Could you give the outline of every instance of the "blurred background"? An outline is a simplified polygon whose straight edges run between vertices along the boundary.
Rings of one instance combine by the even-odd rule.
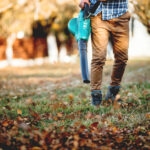
[[[77,44],[73,36],[69,32],[67,26],[68,22],[72,17],[76,17],[80,10],[78,6],[80,0],[14,0],[0,0],[0,68],[8,66],[31,66],[36,64],[40,65],[46,62],[51,63],[63,62],[68,63],[75,63],[78,58],[78,51]],[[150,58],[150,0],[133,0],[129,2],[129,10],[131,14],[130,27],[130,40],[129,55],[130,59],[134,59],[139,58],[141,59]],[[108,46],[108,58],[113,60],[113,55],[111,45],[110,43]],[[91,44],[89,40],[89,59],[91,59]]]

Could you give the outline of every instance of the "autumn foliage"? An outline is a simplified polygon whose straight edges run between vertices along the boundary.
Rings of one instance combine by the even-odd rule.
[[[150,127],[148,121],[146,126],[144,123],[140,124],[133,129],[130,129],[127,127],[120,129],[114,126],[102,127],[98,127],[99,123],[97,122],[92,123],[88,128],[86,126],[82,125],[78,122],[72,127],[68,127],[67,129],[63,126],[58,127],[52,126],[44,130],[40,131],[32,126],[32,124],[28,125],[26,122],[30,121],[26,118],[18,117],[16,121],[9,120],[1,121],[0,124],[0,147],[4,149],[8,149],[17,150],[17,149],[24,150],[28,149],[35,150],[46,150],[51,149],[55,150],[60,149],[81,149],[104,150],[120,149],[124,150],[128,149],[135,150],[139,149],[142,150],[149,150],[150,148],[149,144],[150,140],[149,135],[150,137],[150,131],[148,131]],[[18,133],[19,129],[24,131],[24,135],[22,136]],[[38,115],[35,115],[35,122],[39,120]]]

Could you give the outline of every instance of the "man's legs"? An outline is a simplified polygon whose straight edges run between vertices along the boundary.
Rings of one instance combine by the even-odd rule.
[[[128,54],[129,36],[129,22],[130,16],[128,12],[121,16],[121,17],[110,20],[110,24],[112,40],[114,56],[115,58],[112,74],[111,79],[111,83],[108,89],[108,91],[105,98],[106,100],[110,99],[113,101],[115,100],[116,96],[118,93],[120,89],[120,85],[125,69],[128,58]]]
[[[115,60],[113,68],[113,70],[111,78],[111,86],[120,85],[125,69],[128,58],[128,54],[129,38],[129,18],[128,13],[127,13],[122,16],[116,19],[117,20],[113,23],[111,24],[113,25],[112,37],[113,49]],[[114,26],[117,25],[116,27]]]
[[[103,67],[105,63],[106,57],[107,46],[109,37],[109,32],[107,28],[107,24],[106,21],[102,21],[101,19],[101,15],[97,15],[99,16],[93,17],[91,18],[92,34],[92,55],[91,72],[91,91],[96,90],[100,90],[101,88],[102,79],[102,75]]]
[[[104,66],[106,58],[106,53],[109,36],[109,32],[107,26],[107,22],[101,20],[101,14],[97,15],[99,16],[93,17],[91,18],[92,34],[92,55],[91,72],[91,91],[92,101],[92,105],[98,105],[101,103],[102,99],[102,93],[100,89],[101,89],[102,77],[103,66]]]

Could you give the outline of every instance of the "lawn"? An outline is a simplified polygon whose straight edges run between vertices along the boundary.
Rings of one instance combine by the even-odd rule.
[[[82,83],[79,64],[62,64],[58,63],[53,65],[47,64],[41,66],[27,67],[22,68],[10,67],[1,69],[0,80],[0,150],[6,149],[21,150],[25,150],[29,149],[34,150],[60,149],[64,150],[71,149],[94,149],[92,150],[100,149],[104,150],[119,149],[137,149],[150,150],[150,60],[133,60],[128,62],[128,64],[122,84],[122,88],[119,96],[123,101],[122,105],[115,103],[110,105],[106,104],[103,98],[103,104],[99,107],[94,107],[90,105],[90,86]],[[104,97],[108,86],[110,82],[110,77],[113,61],[107,61],[104,69],[103,80],[103,97]]]

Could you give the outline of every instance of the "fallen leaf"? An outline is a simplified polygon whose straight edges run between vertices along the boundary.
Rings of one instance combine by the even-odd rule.
[[[63,115],[62,113],[57,113],[57,115],[60,119]]]
[[[117,143],[121,143],[123,141],[123,137],[121,136],[120,136],[116,138]]]
[[[112,130],[113,132],[117,132],[119,130],[115,127],[113,127]]]
[[[81,122],[80,121],[76,121],[74,124],[75,127],[79,127],[81,124]]]
[[[22,111],[19,109],[17,109],[17,114],[20,115],[22,114]]]
[[[146,118],[150,118],[150,113],[147,113],[145,116]]]
[[[120,112],[118,115],[118,120],[121,120],[122,118],[122,114]]]
[[[77,150],[79,144],[78,141],[74,140],[76,141],[73,141],[74,149],[75,150]]]
[[[24,145],[23,144],[20,148],[20,150],[27,150],[26,146]]]
[[[18,119],[16,120],[20,122],[23,121],[23,117],[22,119],[19,115],[16,119]]]
[[[97,128],[97,127],[99,123],[97,122],[95,122],[91,124],[90,127]]]
[[[74,119],[75,117],[75,115],[73,113],[65,116],[67,117],[65,118],[70,119]]]
[[[59,129],[62,131],[64,131],[65,127],[64,126],[60,126]]]
[[[112,150],[112,148],[111,147],[103,146],[98,147],[101,149],[99,150]]]
[[[39,147],[32,147],[31,150],[43,150]]]
[[[74,98],[75,97],[71,94],[68,96],[70,100],[73,100]]]
[[[8,121],[5,121],[1,124],[5,127],[7,127],[9,125]]]
[[[82,132],[87,128],[83,125],[81,125],[79,129],[80,132]]]
[[[11,107],[7,105],[5,107],[6,109],[11,110]]]
[[[30,98],[26,99],[25,103],[28,105],[31,105],[32,104],[32,100],[33,99]]]
[[[55,115],[53,118],[56,122],[58,119]]]

